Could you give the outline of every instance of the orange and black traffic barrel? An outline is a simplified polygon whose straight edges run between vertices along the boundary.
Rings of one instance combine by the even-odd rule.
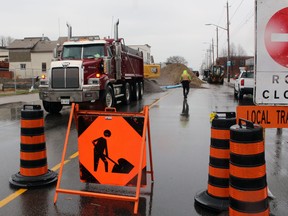
[[[269,216],[269,212],[268,193],[266,177],[265,152],[263,137],[263,131],[262,127],[244,119],[239,119],[239,124],[235,125],[230,128],[230,184],[229,195],[230,193],[229,212],[229,216],[247,216],[251,215],[256,216]]]
[[[229,144],[230,138],[230,127],[236,124],[236,116],[235,112],[217,112],[211,123],[211,133],[210,148],[209,167],[208,182],[208,186],[207,190],[197,193],[195,197],[195,203],[206,208],[219,212],[223,211],[227,211],[229,206],[229,166],[230,148]]]
[[[40,105],[24,105],[21,111],[21,127],[20,160],[20,172],[14,175],[12,175],[9,181],[13,186],[22,187],[27,187],[40,186],[52,183],[57,181],[57,174],[54,172],[48,169],[46,151],[46,143],[45,139],[44,126],[43,111]]]

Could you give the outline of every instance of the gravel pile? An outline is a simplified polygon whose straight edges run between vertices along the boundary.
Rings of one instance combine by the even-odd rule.
[[[162,92],[164,91],[157,82],[156,80],[146,79],[144,79],[144,92],[147,93],[153,93]]]
[[[190,75],[192,80],[190,84],[191,89],[192,88],[200,88],[201,86],[204,82],[201,80],[186,66],[182,64],[170,64],[161,69],[160,76],[160,77],[156,79],[145,79],[144,84],[144,91],[147,93],[159,92],[164,91],[160,86],[166,86],[179,84],[179,80],[181,75],[184,69],[185,70],[186,69]]]

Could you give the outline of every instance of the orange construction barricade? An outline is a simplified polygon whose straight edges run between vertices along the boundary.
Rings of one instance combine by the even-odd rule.
[[[140,187],[146,185],[146,173],[151,174],[151,180],[154,181],[149,121],[148,107],[146,105],[142,113],[118,113],[115,108],[106,108],[105,111],[87,110],[83,110],[79,109],[79,105],[72,104],[66,137],[64,147],[54,199],[54,203],[57,203],[58,193],[63,193],[118,200],[134,202],[134,214],[138,212],[139,199],[140,195]],[[73,116],[75,120],[78,133],[78,141],[80,178],[81,182],[87,182],[91,183],[115,186],[135,186],[135,196],[130,196],[119,194],[110,194],[98,192],[93,192],[65,189],[60,188],[60,185],[71,125]],[[152,170],[147,171],[146,158],[146,144],[149,150],[150,168]]]
[[[210,156],[209,165],[208,186],[207,190],[202,191],[196,194],[195,199],[195,203],[201,206],[217,212],[228,210],[229,204],[229,157],[230,149],[229,151],[230,128],[232,125],[236,124],[236,117],[235,112],[217,112],[212,122],[211,129]]]
[[[266,177],[265,152],[263,137],[263,131],[262,127],[244,119],[239,119],[239,125],[235,125],[230,128],[231,133],[230,142],[230,187],[229,192],[230,196],[229,213],[230,216],[269,216],[269,212],[268,193]]]
[[[54,172],[48,169],[46,151],[46,146],[44,128],[43,110],[42,110],[40,105],[24,105],[21,111],[21,133],[20,156],[20,172],[14,175],[12,175],[9,181],[11,185],[19,187],[32,187],[41,186],[53,183],[57,181],[57,173]]]

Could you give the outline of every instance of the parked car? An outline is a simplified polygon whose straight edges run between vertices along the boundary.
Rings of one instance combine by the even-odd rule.
[[[253,94],[254,89],[255,85],[254,76],[254,71],[241,71],[238,77],[236,78],[234,88],[234,96],[240,100],[244,99],[243,98],[243,95]]]

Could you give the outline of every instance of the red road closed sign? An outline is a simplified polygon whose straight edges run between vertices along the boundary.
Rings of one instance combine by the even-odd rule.
[[[236,112],[237,114],[237,119],[242,118],[253,122],[253,123],[261,125],[264,128],[288,128],[288,107],[286,106],[237,106]]]
[[[287,1],[279,0],[256,0],[256,15],[255,33],[256,37],[255,62],[255,81],[254,102],[259,105],[274,105],[279,106],[284,105],[288,105],[288,31],[288,9]]]
[[[278,11],[271,17],[266,26],[265,31],[265,45],[268,52],[274,61],[281,65],[285,67],[288,67],[288,21],[287,23],[288,15],[288,8],[283,8]]]

